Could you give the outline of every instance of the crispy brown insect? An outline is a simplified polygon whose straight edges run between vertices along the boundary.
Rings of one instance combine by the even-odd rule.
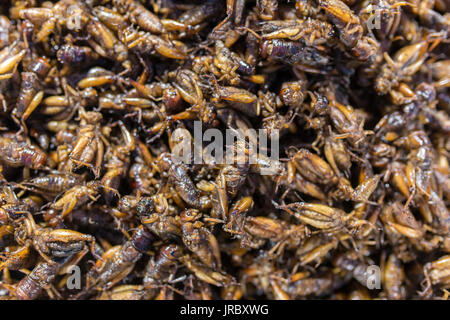
[[[11,134],[3,135],[0,138],[0,148],[1,152],[0,159],[6,164],[13,167],[21,167],[25,166],[34,169],[39,169],[45,166],[47,158],[47,155],[36,146],[21,139]]]

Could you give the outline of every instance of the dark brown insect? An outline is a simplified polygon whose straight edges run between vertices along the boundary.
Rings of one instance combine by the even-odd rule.
[[[45,153],[36,146],[23,140],[22,138],[17,137],[12,134],[5,134],[0,137],[0,147],[1,153],[0,158],[3,163],[12,167],[27,167],[35,169],[43,168],[46,163],[47,157],[46,153]]]

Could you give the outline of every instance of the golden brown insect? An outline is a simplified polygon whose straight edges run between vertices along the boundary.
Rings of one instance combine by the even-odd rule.
[[[20,184],[21,187],[25,187],[26,189],[37,193],[45,197],[49,197],[50,198],[54,197],[70,188],[74,187],[82,181],[80,176],[70,174],[55,172],[43,176],[30,179]]]
[[[13,270],[18,270],[26,268],[30,265],[31,257],[32,259],[31,243],[27,242],[24,246],[20,247],[15,250],[11,252],[7,252],[4,256],[1,257],[0,270],[6,269]]]
[[[386,287],[386,291],[389,299],[394,299],[398,300],[400,299],[404,299],[406,294],[405,289],[403,283],[405,278],[403,267],[400,260],[393,254],[391,254],[388,259],[384,267],[384,271],[383,275],[384,285]]]
[[[349,50],[356,58],[363,61],[369,59],[374,55],[375,55],[378,48],[378,43],[373,38],[363,35],[364,31],[359,18],[345,3],[339,0],[319,0],[320,7],[324,9],[327,13],[327,15],[331,22],[340,30],[339,35],[341,41]]]
[[[306,179],[312,182],[319,184],[337,184],[337,177],[328,163],[320,157],[316,155],[305,149],[302,149],[294,154],[291,161],[298,172]]]
[[[419,223],[414,217],[409,209],[403,209],[400,203],[397,202],[387,206],[383,209],[382,218],[383,222],[387,224],[386,225],[387,229],[394,233],[402,235],[407,237],[414,238],[418,238],[422,237],[424,232],[421,225]]]
[[[185,51],[186,49],[182,43],[178,42],[173,42],[165,40],[160,37],[147,33],[137,31],[131,27],[128,27],[125,31],[124,40],[123,40],[129,49],[133,49],[142,54],[150,53],[154,50],[161,55],[168,58],[173,59],[179,59],[181,60],[186,59],[187,56]]]
[[[218,126],[217,121],[215,118],[215,112],[212,107],[203,97],[203,93],[199,85],[199,78],[197,74],[187,69],[180,69],[172,76],[175,76],[176,83],[172,84],[177,90],[183,100],[191,105],[191,107],[176,114],[166,116],[164,121],[159,122],[149,129],[149,133],[152,134],[158,133],[153,139],[158,137],[172,124],[176,121],[194,119],[200,119],[209,126]]]
[[[306,83],[305,79],[300,79],[300,80],[288,82],[283,82],[279,95],[284,104],[290,107],[295,109],[300,108],[305,98],[306,94],[305,90],[306,88]]]
[[[168,206],[167,199],[161,195],[156,195],[152,197],[142,197],[139,201],[136,207],[136,210],[142,224],[150,230],[154,234],[163,239],[169,239],[178,238],[182,235],[179,218],[173,216],[168,214]]]
[[[7,79],[11,78],[16,71],[19,64],[24,57],[26,53],[25,49],[20,50],[18,42],[15,42],[10,46],[3,48],[0,52],[0,80]]]
[[[261,0],[257,1],[257,7],[258,15],[264,20],[272,20],[276,14],[278,7],[278,1],[274,0]]]
[[[23,130],[27,130],[25,122],[31,114],[39,105],[43,99],[44,95],[40,82],[45,78],[50,70],[51,66],[48,60],[40,57],[28,68],[27,72],[22,72],[21,74],[22,82],[17,104],[16,108],[12,112],[13,119],[18,122]]]
[[[184,256],[180,259],[183,262],[187,269],[194,273],[197,278],[205,282],[219,287],[226,286],[231,284],[235,281],[231,276],[207,267],[204,265],[196,261],[189,256]]]
[[[174,244],[170,244],[162,247],[154,258],[150,260],[146,267],[146,272],[143,281],[144,286],[151,288],[152,286],[156,286],[166,282],[172,283],[178,281],[178,280],[174,278],[175,273],[178,266],[178,261],[182,256],[182,250],[179,246]]]
[[[86,244],[89,243],[92,251],[94,253],[95,237],[72,230],[64,229],[43,228],[37,225],[32,217],[30,215],[17,230],[15,235],[17,242],[25,244],[28,239],[32,240],[33,246],[44,259],[44,260],[49,261],[53,258],[63,258],[75,255],[81,252],[86,252],[88,248]]]
[[[102,178],[101,183],[103,187],[103,191],[106,199],[110,204],[118,193],[117,189],[119,188],[121,178],[125,176],[128,165],[127,157],[135,148],[135,142],[133,136],[126,127],[123,122],[119,120],[118,125],[122,134],[123,144],[112,147],[107,155],[109,159],[105,167],[108,169]]]
[[[426,286],[424,292],[425,293],[430,290],[432,285],[442,286],[444,288],[448,288],[449,284],[449,271],[448,264],[449,266],[450,257],[447,255],[443,256],[436,260],[428,263],[424,266],[425,282]]]
[[[401,81],[406,81],[417,72],[427,57],[428,44],[425,40],[402,48],[396,52],[393,58],[390,58],[388,54],[385,53],[384,57],[387,62],[383,65],[380,73],[375,82],[375,90],[381,94],[385,94],[392,88],[398,86]]]
[[[313,17],[317,14],[320,9],[316,7],[313,1],[311,0],[296,0],[295,3],[295,8],[297,13],[302,16],[309,17]]]
[[[351,157],[350,153],[346,147],[345,143],[340,139],[336,139],[332,137],[328,137],[325,141],[324,146],[324,154],[326,159],[337,175],[341,174],[340,170],[343,170],[345,176],[349,176],[349,171],[352,164],[351,161]]]
[[[122,14],[126,13],[130,19],[131,24],[127,22],[127,18],[123,16],[115,11],[102,6],[98,6],[94,8],[94,13],[102,23],[115,32],[120,40],[120,44],[126,47],[117,47],[122,51],[126,52],[126,48],[136,50],[142,54],[151,52],[155,50],[163,56],[175,59],[185,59],[185,54],[182,48],[176,45],[183,45],[178,41],[175,45],[170,41],[145,31],[139,31],[131,25],[136,23],[144,30],[159,34],[165,30],[164,26],[157,16],[147,10],[139,3],[133,0],[127,1],[118,0],[116,4]],[[130,13],[128,10],[132,10]]]
[[[411,0],[407,2],[409,2],[413,12],[419,17],[421,22],[426,25],[435,30],[441,31],[442,30],[448,30],[449,26],[448,17],[447,15],[443,15],[436,10],[435,9],[435,5],[433,1],[423,1]]]
[[[218,13],[222,8],[222,2],[215,0],[208,0],[198,6],[195,6],[187,10],[177,18],[179,19],[177,20],[185,24],[193,26],[202,24],[204,21]]]
[[[95,182],[90,182],[85,185],[76,185],[69,189],[51,204],[50,208],[56,210],[61,211],[60,218],[63,218],[71,212],[78,205],[82,205],[90,200],[95,202],[98,199],[94,198],[99,194],[99,185]]]
[[[348,105],[343,105],[336,101],[332,101],[328,110],[328,112],[331,122],[336,130],[340,135],[335,136],[338,138],[345,138],[352,146],[357,146],[365,139],[367,135],[372,134],[372,131],[363,129],[365,120],[363,115],[357,112],[352,106]]]
[[[288,294],[294,297],[303,296],[307,296],[312,294],[319,295],[319,296],[325,294],[329,289],[330,291],[333,281],[331,276],[328,275],[323,277],[314,277],[297,280],[292,282],[288,284],[285,290]]]
[[[264,33],[262,36],[263,39],[288,39],[294,41],[302,40],[310,45],[320,45],[325,43],[333,37],[334,31],[331,24],[313,19],[299,20],[277,21],[273,21],[261,24],[260,27]]]
[[[165,32],[165,29],[160,20],[157,16],[145,8],[142,4],[137,1],[133,0],[112,0],[113,4],[116,8],[121,14],[127,14],[129,18],[131,23],[139,25],[143,29],[150,32],[158,34]]]
[[[215,91],[213,96],[212,103],[216,106],[221,106],[221,101],[225,101],[227,103],[235,109],[243,112],[252,117],[260,115],[261,111],[261,106],[257,96],[246,90],[234,87],[225,86],[227,87],[218,86]]]
[[[300,203],[292,203],[287,205],[277,206],[279,208],[291,214],[301,221],[314,227],[321,230],[332,231],[349,228],[357,228],[362,225],[371,223],[364,220],[355,219],[352,215],[347,215],[343,210],[320,204],[308,203],[298,202]]]
[[[223,217],[226,222],[225,227],[224,225],[224,230],[233,233],[242,233],[245,220],[245,214],[252,209],[253,205],[253,199],[250,197],[244,197],[236,201],[229,209],[226,203],[223,204],[224,208],[223,213]]]
[[[185,222],[182,226],[182,236],[183,242],[189,250],[193,252],[199,259],[203,263],[208,267],[215,269],[221,269],[221,261],[219,245],[216,238],[209,230],[202,226],[197,223]]]
[[[117,39],[111,30],[110,30],[98,20],[92,17],[89,22],[86,28],[88,33],[92,35],[93,39],[89,42],[95,52],[104,57],[116,58],[118,61],[123,62],[123,65],[127,68],[130,66],[127,60],[128,54],[127,47],[122,42]]]
[[[153,295],[150,290],[146,289],[143,285],[118,285],[111,289],[102,291],[98,298],[96,299],[101,300],[147,300],[151,299]]]
[[[97,177],[99,176],[104,153],[104,143],[102,140],[102,135],[97,126],[103,117],[100,113],[88,112],[81,115],[85,120],[82,126],[79,127],[77,134],[77,139],[69,156],[70,161],[76,166],[80,166],[80,165],[88,167],[92,170]]]
[[[334,239],[327,242],[317,238],[318,237],[312,237],[307,240],[297,252],[300,256],[300,264],[308,264],[316,261],[315,266],[320,265],[322,261],[328,253],[332,250],[337,248],[338,244],[338,240]]]
[[[19,11],[19,14],[22,19],[28,19],[34,24],[40,26],[40,30],[35,35],[37,42],[41,42],[46,41],[51,34],[56,30],[58,26],[69,29],[82,28],[86,23],[87,17],[83,15],[84,11],[78,2],[71,0],[64,0],[58,2],[50,8],[43,7],[25,8]]]
[[[222,219],[226,220],[228,216],[228,204],[229,200],[234,198],[241,187],[245,182],[246,178],[248,174],[249,167],[246,165],[239,165],[235,166],[231,165],[226,165],[221,168],[219,173],[215,181],[213,193],[212,197],[211,202],[212,207],[211,216],[216,217],[222,217]]]
[[[12,134],[3,134],[0,138],[0,147],[1,153],[0,157],[1,161],[7,165],[14,167],[28,167],[34,169],[39,169],[44,167],[46,163],[47,159],[47,155],[36,146],[30,143],[26,142],[23,138],[16,136]]]

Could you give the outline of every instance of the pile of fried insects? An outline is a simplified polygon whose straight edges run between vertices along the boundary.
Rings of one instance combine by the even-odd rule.
[[[447,299],[450,292],[450,189],[449,160],[450,60],[449,56],[450,4],[449,0],[212,0],[200,1],[154,0],[6,0],[0,4],[0,299]],[[176,130],[182,129],[194,143],[195,123],[204,131],[242,133],[226,150],[244,150],[244,161],[194,163],[176,158]],[[259,153],[249,161],[259,143],[243,133],[265,131],[278,146],[278,156]],[[208,143],[196,144],[203,153]]]

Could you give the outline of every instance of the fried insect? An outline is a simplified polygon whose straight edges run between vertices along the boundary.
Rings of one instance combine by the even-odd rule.
[[[96,263],[89,271],[86,276],[86,282],[87,288],[80,294],[85,294],[93,290],[97,290],[108,289],[128,275],[133,269],[135,264],[142,256],[145,251],[149,248],[152,243],[154,236],[142,226],[133,233],[130,239],[120,246],[115,246],[106,251]]]
[[[78,129],[78,136],[72,150],[69,155],[69,158],[71,162],[75,167],[80,165],[89,167],[94,172],[97,177],[100,175],[101,164],[103,160],[104,150],[104,145],[101,134],[97,126],[103,116],[99,113],[89,112],[81,116],[85,119],[85,120],[82,126]],[[95,161],[94,165],[91,163]]]
[[[53,258],[63,258],[70,257],[81,252],[85,252],[88,248],[87,243],[89,243],[93,253],[94,251],[95,239],[93,236],[81,233],[73,230],[61,229],[43,228],[36,224],[33,218],[29,215],[21,225],[16,229],[15,236],[17,242],[22,245],[26,244],[28,240],[32,241],[33,246],[38,252],[44,260],[49,261]]]
[[[423,41],[402,48],[396,52],[393,58],[390,58],[388,54],[385,53],[384,57],[387,62],[383,65],[380,73],[375,81],[375,90],[381,94],[386,94],[391,88],[396,87],[403,81],[407,81],[410,77],[414,75],[421,66],[427,57],[428,42]]]
[[[343,210],[320,204],[308,203],[298,202],[300,203],[292,203],[288,205],[276,206],[294,216],[301,221],[318,229],[330,232],[348,228],[357,228],[362,225],[370,223],[366,221],[354,218],[352,215],[347,215]]]
[[[11,134],[3,134],[0,138],[0,148],[1,152],[0,158],[3,163],[12,167],[26,167],[34,169],[38,169],[43,168],[46,164],[47,158],[47,154],[45,153],[33,144],[29,143],[22,138]]]
[[[450,251],[449,80],[449,5],[447,0],[334,0],[256,1],[234,0],[181,1],[165,0],[14,0],[0,2],[0,299],[98,299],[102,300],[259,299],[445,299],[449,297],[448,255]],[[82,290],[65,285],[75,278],[81,280]]]

